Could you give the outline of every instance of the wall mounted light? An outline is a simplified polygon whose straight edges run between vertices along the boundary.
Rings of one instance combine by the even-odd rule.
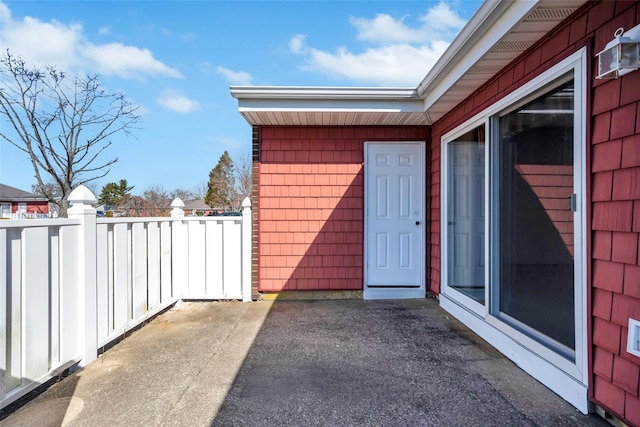
[[[619,28],[615,31],[613,40],[608,43],[602,51],[597,54],[598,62],[598,72],[597,79],[614,79],[640,68],[640,25],[639,25],[626,32],[623,28]]]

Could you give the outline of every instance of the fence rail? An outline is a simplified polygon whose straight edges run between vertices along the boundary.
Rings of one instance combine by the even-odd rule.
[[[18,212],[14,213],[5,213],[0,216],[0,219],[9,219],[13,220],[30,219],[41,219],[52,218],[56,217],[53,213],[49,213]]]
[[[172,218],[96,218],[95,210],[91,206],[96,197],[82,185],[72,193],[68,219],[47,219],[0,221],[0,408],[10,404],[59,372],[75,364],[85,365],[96,358],[98,349],[180,299],[234,299],[250,301],[250,203],[246,198],[242,217],[184,217],[180,199],[174,200]]]

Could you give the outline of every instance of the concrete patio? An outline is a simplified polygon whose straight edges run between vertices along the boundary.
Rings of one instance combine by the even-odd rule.
[[[96,361],[63,379],[7,416],[7,411],[0,411],[0,426],[253,426],[342,426],[365,425],[432,426],[439,425],[608,426],[598,415],[585,416],[538,383],[438,307],[435,299],[387,301],[338,300],[241,303],[227,302],[181,302],[102,354]]]

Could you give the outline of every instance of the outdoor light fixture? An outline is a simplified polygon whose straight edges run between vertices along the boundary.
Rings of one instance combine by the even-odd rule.
[[[598,62],[598,72],[597,79],[614,79],[640,68],[640,25],[639,25],[624,33],[624,28],[618,28],[614,34],[615,38],[606,45],[605,49],[597,54]]]

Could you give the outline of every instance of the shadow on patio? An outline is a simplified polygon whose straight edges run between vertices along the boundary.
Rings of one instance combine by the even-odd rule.
[[[584,416],[515,366],[439,308],[435,300],[366,301],[358,300],[325,301],[282,301],[249,303],[187,302],[159,316],[105,353],[93,363],[56,384],[1,422],[0,426],[31,425],[36,416],[46,410],[48,400],[73,398],[82,408],[66,417],[69,426],[134,426],[187,425],[191,426],[286,425],[608,425],[596,416]],[[62,425],[62,418],[49,413],[46,425]]]

